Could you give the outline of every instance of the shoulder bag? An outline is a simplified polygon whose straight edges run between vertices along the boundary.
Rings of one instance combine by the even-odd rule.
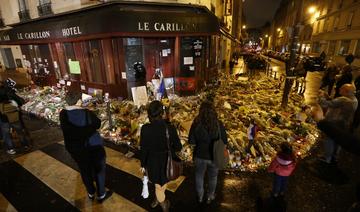
[[[213,148],[213,161],[215,164],[219,169],[223,169],[228,165],[229,161],[229,153],[221,137],[220,126],[218,126],[218,133],[219,137],[218,139],[214,141]]]
[[[170,141],[169,136],[169,132],[167,126],[165,126],[166,128],[166,137],[168,149],[168,154],[166,171],[166,175],[168,180],[170,181],[175,180],[180,176],[182,175],[183,171],[183,164],[180,158],[176,157],[177,156],[173,157],[172,155]]]

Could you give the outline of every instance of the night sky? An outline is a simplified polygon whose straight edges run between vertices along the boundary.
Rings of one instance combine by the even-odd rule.
[[[246,22],[247,28],[254,28],[263,26],[266,22],[267,21],[271,22],[275,12],[279,5],[281,1],[282,0],[245,0],[244,11],[246,19]]]

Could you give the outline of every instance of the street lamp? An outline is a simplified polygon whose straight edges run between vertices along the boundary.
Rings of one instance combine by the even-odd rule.
[[[246,25],[244,25],[243,24],[242,29],[246,29]]]
[[[317,10],[315,6],[310,6],[308,9],[308,13],[310,14],[314,14]]]

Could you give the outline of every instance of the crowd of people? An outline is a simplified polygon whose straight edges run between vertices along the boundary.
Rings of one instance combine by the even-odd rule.
[[[347,57],[348,65],[342,69],[339,75],[335,66],[329,66],[323,79],[321,88],[327,91],[320,91],[318,104],[313,106],[314,119],[318,121],[319,128],[323,133],[324,152],[319,160],[329,165],[336,165],[341,145],[345,149],[360,156],[360,149],[359,138],[354,133],[358,129],[360,121],[358,105],[360,85],[360,77],[353,79],[353,71],[351,65],[352,59]],[[82,180],[88,194],[88,199],[97,200],[100,204],[111,196],[113,191],[105,189],[106,156],[103,140],[99,134],[100,120],[94,113],[82,107],[80,91],[69,91],[65,98],[67,105],[60,113],[60,122],[64,138],[65,147],[79,168]],[[182,147],[176,128],[172,125],[166,111],[166,107],[159,101],[155,100],[148,105],[147,110],[149,123],[142,126],[140,136],[141,172],[148,177],[155,187],[155,197],[151,204],[152,209],[159,205],[164,212],[169,211],[170,202],[165,195],[165,191],[170,180],[167,173],[169,151],[174,158]],[[227,142],[227,134],[224,125],[219,119],[212,99],[207,99],[202,102],[198,113],[191,126],[188,137],[188,143],[194,146],[193,157],[194,161],[195,189],[198,203],[205,202],[209,205],[216,197],[216,189],[218,181],[218,175],[220,168],[215,164],[214,142],[220,139],[226,146]],[[10,129],[15,129],[20,137],[20,141],[26,149],[30,148],[29,141],[25,134],[24,125],[22,121],[19,107],[24,103],[23,99],[17,96],[12,81],[6,81],[0,88],[0,122],[2,135],[8,154],[16,154],[10,134]],[[268,172],[274,174],[273,185],[271,195],[273,199],[284,198],[288,180],[294,171],[297,163],[297,159],[290,142],[285,142],[280,145],[279,150],[272,160],[268,168]],[[252,148],[256,148],[256,137],[258,129],[255,120],[249,120],[247,151],[250,155]],[[263,66],[256,64],[260,58],[253,56],[247,60],[249,70],[254,70]],[[15,105],[16,110],[12,111],[4,109],[8,104]],[[207,191],[204,190],[204,180],[207,171]],[[13,112],[19,115],[14,118]],[[299,116],[299,120],[304,118]],[[250,76],[254,75],[251,71]]]

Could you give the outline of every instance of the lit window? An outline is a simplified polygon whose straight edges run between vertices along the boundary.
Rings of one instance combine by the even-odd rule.
[[[344,55],[348,54],[349,49],[351,40],[342,40],[340,46],[338,53],[338,55]]]

